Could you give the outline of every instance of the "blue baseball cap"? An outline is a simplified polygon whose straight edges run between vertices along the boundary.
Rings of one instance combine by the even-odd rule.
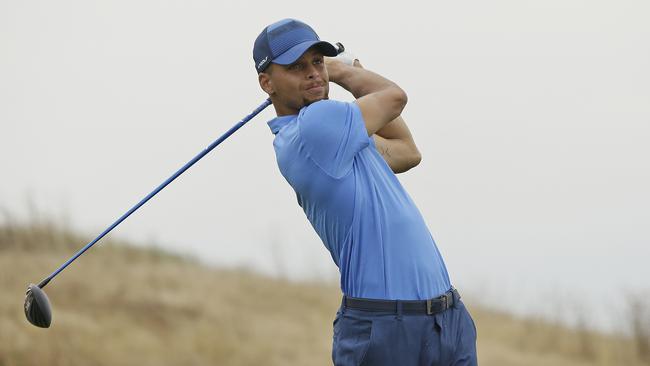
[[[283,65],[288,65],[294,62],[298,59],[311,47],[316,46],[322,51],[325,56],[333,57],[337,55],[337,49],[331,44],[321,40],[313,29],[308,25],[300,21],[293,19],[285,19],[274,23],[264,28],[255,41],[253,51],[253,58],[255,63],[255,67],[258,73],[262,72],[272,63]]]

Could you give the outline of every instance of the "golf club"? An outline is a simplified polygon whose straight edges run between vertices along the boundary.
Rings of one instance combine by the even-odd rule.
[[[144,204],[163,189],[174,180],[217,146],[259,113],[271,104],[271,100],[267,99],[250,114],[245,117],[187,163],[119,218],[105,230],[75,254],[51,274],[36,285],[31,283],[27,288],[24,306],[24,310],[28,321],[37,327],[46,328],[50,326],[52,318],[51,306],[48,298],[42,289],[56,276],[75,260],[96,243]]]
[[[94,239],[87,244],[50,275],[37,284],[30,284],[27,289],[24,304],[24,310],[27,320],[32,324],[38,327],[47,328],[51,325],[52,318],[52,314],[50,302],[46,294],[42,289],[56,276],[75,260],[143,205],[189,168],[206,155],[222,142],[272,103],[270,99],[266,99],[262,104],[227,131],[187,163],[119,218]],[[344,46],[340,43],[336,43],[338,53],[344,52]]]

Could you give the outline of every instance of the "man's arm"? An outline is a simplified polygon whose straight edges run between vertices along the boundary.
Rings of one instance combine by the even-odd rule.
[[[398,85],[387,79],[377,74],[359,67],[350,66],[332,58],[325,58],[330,80],[352,93],[356,99],[357,98],[356,102],[360,109],[365,123],[368,136],[371,136],[381,129],[400,115],[407,102],[407,95]]]
[[[406,124],[399,114],[396,118],[390,121],[375,131],[373,137],[378,151],[383,157],[394,173],[402,173],[418,165],[421,160],[421,155]],[[364,70],[358,60],[354,60],[354,67],[348,66],[336,61],[325,59],[330,73],[330,80],[342,86],[353,94],[358,99],[357,103],[366,95],[367,91],[354,83],[358,80],[344,80],[343,84],[336,82],[346,75],[341,75],[341,65],[344,67],[359,70]],[[367,125],[369,135],[373,135]],[[362,113],[365,119],[367,118],[362,109]]]
[[[373,136],[377,149],[394,173],[398,174],[406,171],[418,165],[422,159],[421,154],[414,142],[412,136],[403,119],[399,116],[379,131]]]

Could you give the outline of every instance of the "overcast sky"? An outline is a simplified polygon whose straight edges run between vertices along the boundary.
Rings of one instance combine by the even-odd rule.
[[[419,167],[399,177],[423,214],[445,258],[454,284],[466,292],[489,302],[506,297],[512,310],[530,309],[553,293],[570,294],[569,306],[583,308],[601,318],[607,311],[589,303],[605,294],[648,290],[650,249],[649,211],[650,203],[650,3],[643,1],[512,0],[478,1],[309,2],[280,1],[253,6],[250,2],[141,0],[117,1],[0,1],[0,207],[17,216],[24,215],[29,200],[49,216],[68,220],[72,226],[95,236],[192,157],[263,101],[252,62],[252,42],[265,25],[290,16],[311,24],[323,39],[342,42],[370,69],[395,80],[410,95],[404,116],[424,157]],[[269,107],[115,230],[117,236],[160,245],[203,258],[206,262],[249,267],[263,272],[299,278],[336,279],[336,269],[295,201],[295,195],[277,169],[268,122],[274,115]],[[332,98],[352,100],[343,90],[333,88]]]

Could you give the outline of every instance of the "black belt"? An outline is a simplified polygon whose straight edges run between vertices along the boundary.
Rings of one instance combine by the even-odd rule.
[[[452,289],[438,297],[426,300],[384,300],[356,298],[345,296],[343,297],[342,306],[349,309],[368,311],[397,313],[400,312],[398,308],[401,305],[401,313],[420,314],[424,314],[433,315],[444,311],[453,306],[460,298],[458,291],[452,287]]]

